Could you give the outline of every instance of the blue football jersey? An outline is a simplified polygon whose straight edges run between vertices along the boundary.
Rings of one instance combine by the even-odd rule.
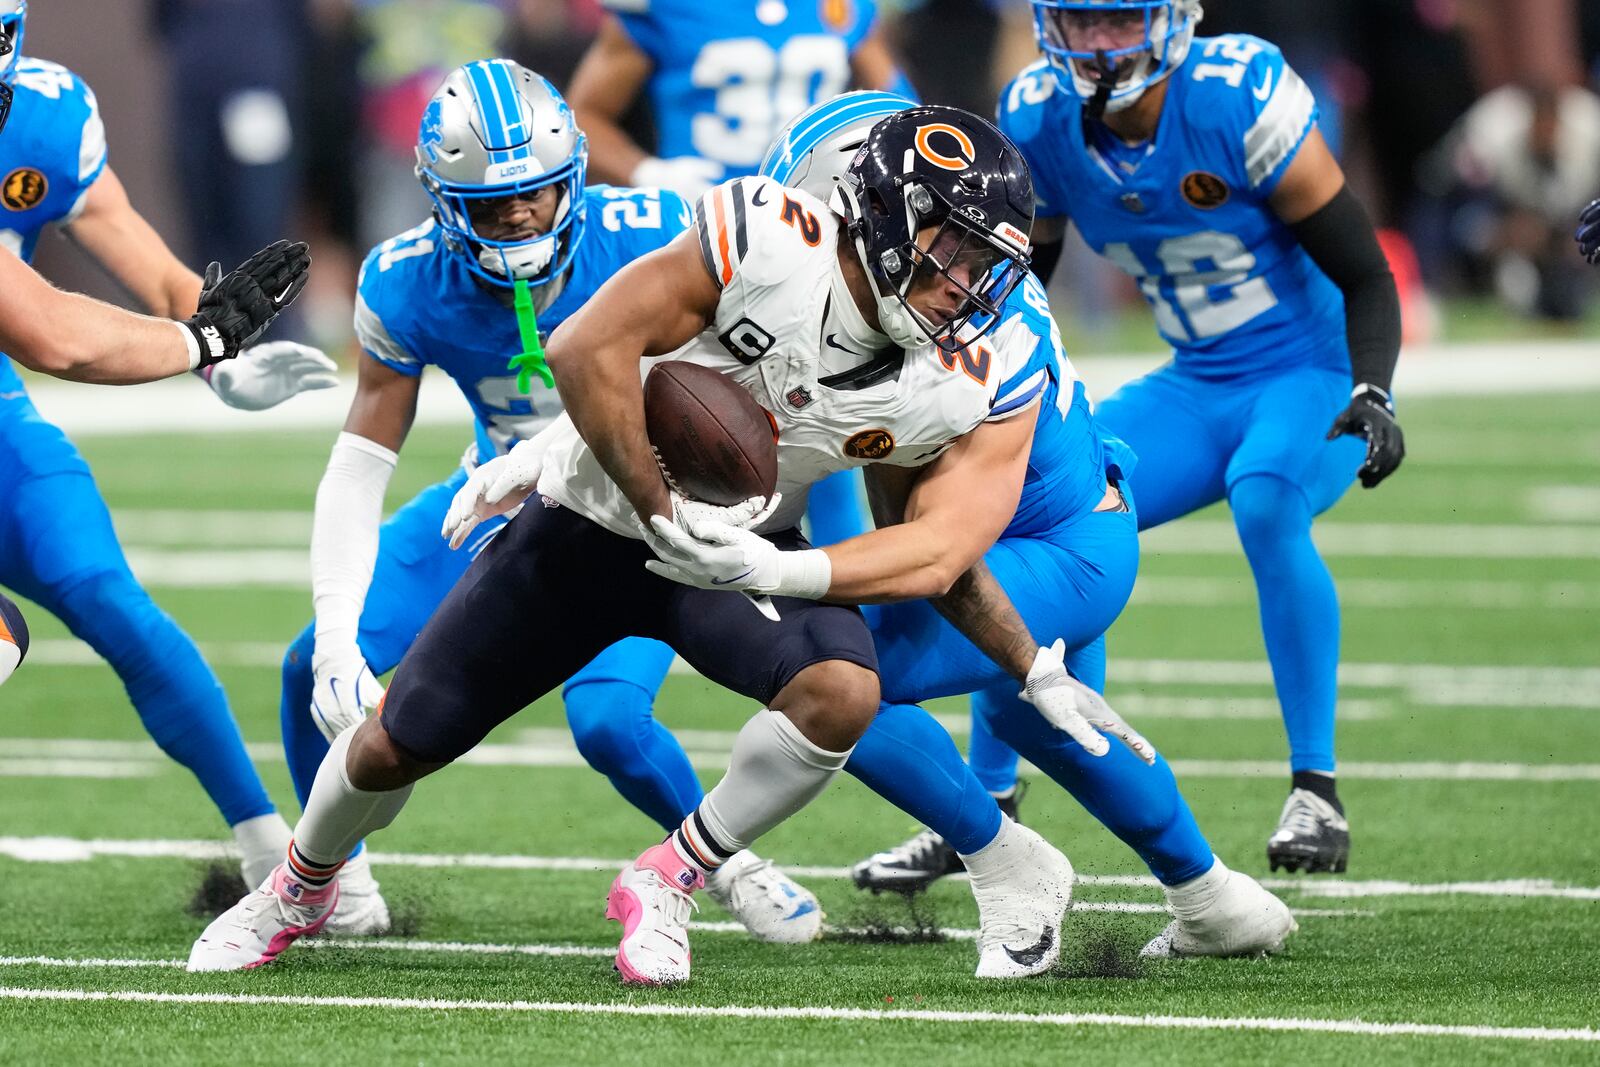
[[[369,356],[406,375],[420,375],[427,364],[440,368],[457,383],[476,417],[479,455],[486,459],[537,433],[562,409],[557,391],[534,379],[531,394],[523,394],[506,363],[523,350],[516,315],[508,303],[475,280],[460,255],[448,250],[433,219],[375,247],[364,260],[359,277],[355,321],[357,337]],[[693,221],[689,206],[672,191],[597,186],[586,188],[587,215],[583,234],[559,295],[538,317],[541,340],[578,309],[613,275],[633,260],[667,244]]]
[[[1000,99],[999,125],[1019,146],[1031,168],[1041,216],[1069,217],[1092,248],[1137,279],[1179,367],[1208,378],[1241,376],[1291,366],[1348,367],[1342,294],[1311,259],[1266,202],[1318,118],[1315,98],[1274,45],[1252,36],[1196,38],[1183,64],[1173,71],[1156,134],[1145,151],[1099,147],[1086,128],[1081,99],[1058,86],[1045,60],[1034,63],[1014,79]]]
[[[876,0],[733,0],[714,4],[693,0],[602,0],[655,67],[646,86],[657,134],[656,154],[664,158],[695,156],[725,165],[725,178],[756,174],[764,154],[785,124],[814,104],[843,92],[851,81],[850,56],[870,31],[876,16]]]
[[[1003,325],[1019,317],[1037,339],[1037,347],[1023,374],[1036,375],[1042,392],[1023,488],[1015,514],[1003,536],[1042,536],[1056,526],[1093,510],[1105,496],[1108,466],[1116,466],[1124,476],[1132,470],[1133,456],[1124,443],[1102,432],[1094,421],[1087,392],[1066,354],[1041,282],[1030,273],[1008,299],[999,316]],[[1025,390],[1015,393],[1024,401],[1036,393]]]
[[[29,262],[46,224],[70,222],[81,211],[86,193],[105,167],[107,142],[94,93],[79,77],[56,63],[25,57],[15,67],[13,108],[0,139],[0,248]],[[0,397],[23,392],[23,385],[7,358],[0,354]]]

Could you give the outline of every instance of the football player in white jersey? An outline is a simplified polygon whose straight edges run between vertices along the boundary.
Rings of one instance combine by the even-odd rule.
[[[880,704],[875,651],[856,604],[942,595],[981,556],[1012,517],[1021,490],[1043,376],[1031,365],[1040,348],[1006,346],[992,333],[998,307],[1024,274],[1032,215],[1032,181],[1014,146],[986,121],[953,108],[910,109],[877,125],[831,205],[763,178],[738,179],[704,196],[695,230],[624,268],[552,336],[547,353],[567,414],[508,458],[525,480],[496,506],[503,512],[530,498],[447,597],[398,668],[379,714],[338,737],[319,771],[285,866],[201,934],[189,958],[190,970],[242,970],[269,961],[296,938],[320,929],[337,901],[336,873],[355,841],[393,821],[417,780],[469,751],[495,726],[564,679],[606,645],[628,633],[662,638],[706,676],[763,704],[736,738],[728,772],[676,832],[626,866],[613,883],[607,913],[624,925],[616,963],[626,982],[677,982],[690,976],[686,925],[705,875],[816,797],[843,765]],[[778,495],[720,509],[676,496],[664,482],[645,434],[640,360],[669,353],[728,373],[770,412],[778,431]],[[835,471],[870,464],[908,468],[878,488],[905,498],[906,523],[812,550],[794,527],[808,484]],[[995,850],[993,878],[1015,893],[1069,895],[1066,857],[1021,826],[1013,849]],[[1071,714],[1083,691],[1062,672],[1047,685],[1029,685],[1029,697],[1052,722]],[[1034,656],[1005,668],[1024,680]],[[744,593],[772,598],[765,614]]]

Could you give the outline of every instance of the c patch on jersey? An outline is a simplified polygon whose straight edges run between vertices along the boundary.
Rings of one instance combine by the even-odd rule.
[[[1220,177],[1204,171],[1192,171],[1183,178],[1180,187],[1184,198],[1194,207],[1204,210],[1212,210],[1222,205],[1229,199],[1230,189]]]
[[[0,202],[10,211],[19,212],[33,209],[44,199],[48,190],[48,183],[43,173],[33,167],[20,167],[11,171],[0,184]]]
[[[850,458],[873,461],[882,459],[891,454],[895,447],[895,441],[891,433],[884,429],[876,428],[858,432],[847,439],[843,446],[844,454]]]

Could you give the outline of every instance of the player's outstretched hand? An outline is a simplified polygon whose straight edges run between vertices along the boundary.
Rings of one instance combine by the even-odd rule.
[[[241,351],[238,358],[214,365],[208,379],[212,389],[225,404],[239,410],[258,411],[270,408],[299,393],[336,387],[339,383],[336,363],[318,349],[291,341],[279,341],[254,346]]]
[[[458,549],[480,523],[496,516],[514,514],[535,490],[542,470],[544,446],[537,438],[518,442],[505,456],[497,457],[477,467],[454,496],[440,532],[452,549]]]
[[[342,655],[326,657],[318,656],[314,664],[314,684],[311,710],[313,721],[330,742],[346,729],[361,722],[379,706],[385,691],[371,671],[358,649],[353,648]]]
[[[198,341],[201,357],[198,365],[202,367],[236,357],[242,349],[251,344],[298,295],[307,282],[310,260],[308,244],[301,242],[278,241],[257,252],[225,277],[218,263],[212,262],[205,272],[197,313],[183,323]]]
[[[1578,227],[1575,236],[1578,243],[1580,252],[1589,263],[1593,264],[1600,260],[1600,199],[1596,199],[1588,205],[1580,215]]]
[[[1404,435],[1395,419],[1392,403],[1386,393],[1372,386],[1362,386],[1354,393],[1348,406],[1335,420],[1327,434],[1330,441],[1347,434],[1364,438],[1368,445],[1366,459],[1358,473],[1363,486],[1369,489],[1375,487],[1399,467],[1405,455]]]
[[[1154,764],[1156,753],[1154,747],[1118,715],[1099,694],[1070,675],[1064,665],[1065,641],[1058,639],[1053,645],[1039,649],[1019,697],[1034,706],[1051,725],[1065,732],[1094,757],[1104,756],[1109,750],[1108,734],[1117,737],[1147,764]]]

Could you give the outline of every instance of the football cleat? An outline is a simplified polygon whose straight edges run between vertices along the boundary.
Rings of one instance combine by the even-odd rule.
[[[912,895],[923,891],[940,878],[963,871],[965,867],[958,853],[931,829],[925,829],[902,843],[859,862],[851,870],[852,881],[859,888],[877,894],[886,890]],[[1019,800],[1023,790],[1020,782],[1011,795],[997,800],[1002,812],[1013,821],[1018,821]]]
[[[392,924],[388,905],[379,890],[379,884],[373,875],[367,850],[363,850],[360,854],[346,862],[336,877],[339,887],[339,899],[322,930],[324,935],[345,937],[380,936],[389,932]]]
[[[685,981],[690,977],[690,952],[687,930],[691,915],[698,907],[691,894],[705,884],[701,873],[683,862],[667,841],[648,850],[624,868],[615,879],[607,899],[606,917],[622,923],[623,934],[614,964],[626,984],[667,984]]]
[[[706,879],[705,886],[710,897],[742,923],[757,940],[776,943],[803,943],[815,940],[821,935],[824,916],[816,897],[768,860],[761,859],[748,849],[738,853]]]
[[[1074,871],[1068,858],[1034,831],[1006,819],[995,841],[966,859],[973,892],[980,912],[977,977],[998,979],[1027,977],[1044,973],[1054,966],[1060,955],[1060,925],[1070,904]]]
[[[186,968],[191,972],[231,971],[256,968],[272,961],[295,940],[321,931],[338,902],[339,890],[337,878],[322,888],[312,889],[290,876],[286,864],[280,864],[259,887],[210,923],[193,946]]]
[[[1321,872],[1344,873],[1347,868],[1349,849],[1349,825],[1344,815],[1328,801],[1306,789],[1297,788],[1292,790],[1282,810],[1278,826],[1267,843],[1267,854],[1271,871],[1317,873]]]
[[[1287,906],[1250,876],[1227,868],[1219,861],[1203,878],[1217,878],[1220,884],[1207,902],[1190,909],[1173,900],[1171,889],[1168,893],[1176,918],[1140,952],[1142,957],[1152,958],[1264,956],[1277,952],[1298,926]]]

